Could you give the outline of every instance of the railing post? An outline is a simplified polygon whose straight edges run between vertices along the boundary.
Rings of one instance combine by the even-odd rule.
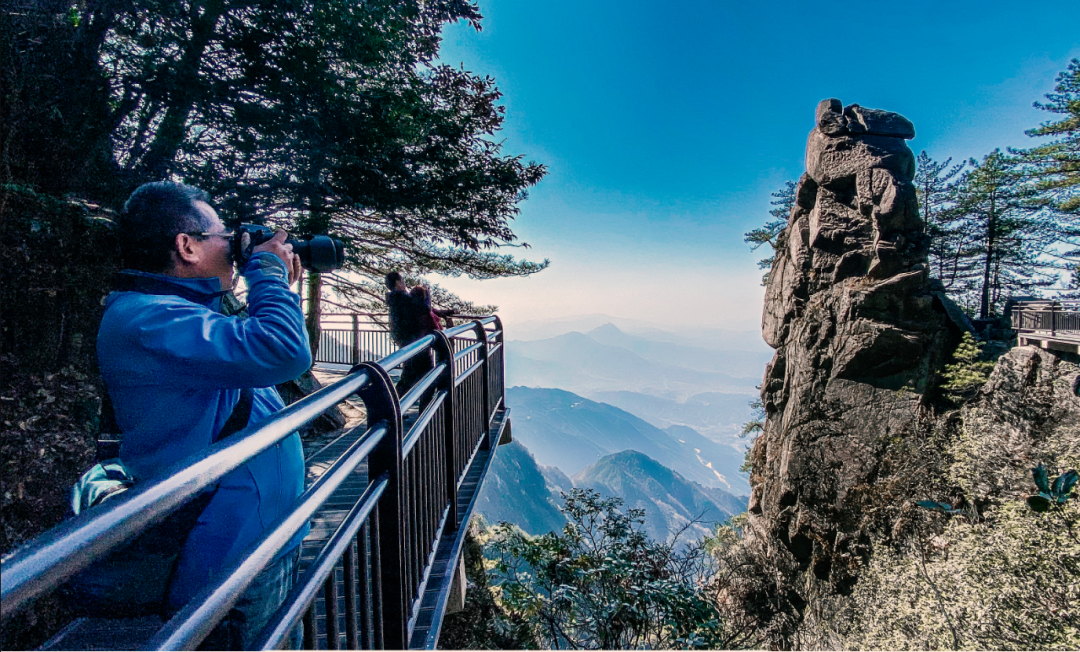
[[[435,331],[436,339],[432,346],[436,353],[436,365],[441,360],[445,361],[447,370],[437,386],[440,390],[444,389],[447,393],[442,406],[443,412],[443,431],[445,485],[449,503],[446,526],[446,532],[453,532],[458,529],[457,512],[458,507],[457,492],[456,461],[457,457],[456,444],[457,440],[455,386],[456,372],[454,358],[454,351],[452,343],[441,331]]]
[[[409,615],[404,548],[405,530],[402,522],[405,517],[403,501],[402,418],[398,397],[388,374],[377,363],[362,363],[353,368],[353,372],[362,369],[366,370],[370,379],[358,392],[367,410],[367,424],[369,428],[384,422],[389,432],[369,455],[368,477],[378,477],[384,472],[389,474],[389,483],[380,501],[376,522],[378,534],[376,543],[380,559],[379,578],[379,598],[382,616],[383,649],[407,649],[407,626]]]
[[[503,402],[505,408],[505,365],[506,359],[505,334],[501,320],[498,316],[495,316],[494,326],[497,332],[496,339],[496,343],[500,344],[499,364],[498,375],[499,380],[498,387],[498,400]]]
[[[1050,334],[1053,338],[1056,334],[1056,308],[1055,304],[1051,303],[1050,306]]]
[[[352,331],[353,335],[352,344],[352,360],[351,364],[356,365],[360,363],[360,352],[359,329],[359,315],[355,313],[352,316]]]
[[[475,320],[474,324],[477,332],[477,336],[482,345],[478,350],[478,354],[483,361],[482,368],[482,402],[484,417],[483,422],[485,430],[482,436],[484,441],[483,449],[491,448],[490,435],[491,420],[493,416],[490,407],[490,366],[487,333],[481,320]]]

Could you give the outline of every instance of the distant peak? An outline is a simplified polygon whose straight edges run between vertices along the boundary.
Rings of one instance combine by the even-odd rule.
[[[609,322],[599,326],[588,332],[589,335],[600,335],[617,334],[621,335],[626,334],[613,323]]]

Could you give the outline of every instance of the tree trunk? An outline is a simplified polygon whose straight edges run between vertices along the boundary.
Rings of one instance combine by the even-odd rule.
[[[313,360],[318,352],[321,333],[321,317],[322,313],[321,298],[322,279],[320,274],[313,271],[307,271],[308,309],[305,321]]]
[[[995,240],[996,234],[996,194],[993,190],[990,195],[990,202],[987,227],[986,256],[984,267],[979,319],[986,319],[989,313],[990,295],[990,282],[996,244]]]

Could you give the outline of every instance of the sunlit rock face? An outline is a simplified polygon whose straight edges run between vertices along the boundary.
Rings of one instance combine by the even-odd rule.
[[[914,127],[902,115],[828,100],[820,102],[806,148],[806,172],[797,185],[796,200],[772,268],[763,317],[763,337],[777,352],[766,370],[761,393],[768,421],[753,448],[753,489],[749,507],[749,545],[774,563],[784,577],[778,586],[798,608],[807,572],[843,593],[850,589],[869,542],[865,521],[868,494],[888,470],[881,467],[880,454],[892,439],[914,435],[925,395],[962,328],[948,319],[947,300],[928,278],[927,243],[912,181],[915,171],[914,157],[905,140],[914,137]]]

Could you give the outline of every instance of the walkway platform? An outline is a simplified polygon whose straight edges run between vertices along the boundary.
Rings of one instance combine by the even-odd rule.
[[[1023,333],[1018,335],[1018,344],[1021,346],[1030,345],[1049,350],[1076,354],[1080,354],[1080,334],[1059,334],[1039,333]]]

